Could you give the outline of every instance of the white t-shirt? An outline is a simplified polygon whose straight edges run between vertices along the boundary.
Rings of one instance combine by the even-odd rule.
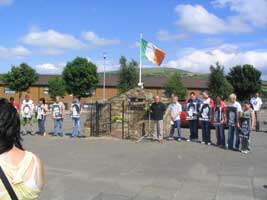
[[[170,113],[171,113],[171,117],[175,117],[176,115],[175,121],[178,120],[180,120],[180,114],[177,114],[182,112],[182,108],[180,103],[177,102],[176,104],[172,103],[169,105]]]
[[[235,107],[236,108],[238,113],[241,112],[242,112],[242,108],[240,103],[236,101],[233,103],[229,102],[228,105],[228,107]]]
[[[32,118],[33,111],[34,109],[34,105],[32,100],[27,101],[25,100],[24,99],[21,107],[21,114],[23,118]]]
[[[255,111],[259,111],[262,104],[262,101],[260,97],[252,97],[250,100],[251,105],[252,104],[254,112]]]

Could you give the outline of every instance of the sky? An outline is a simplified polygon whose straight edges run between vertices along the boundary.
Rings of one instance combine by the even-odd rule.
[[[0,0],[0,73],[8,72],[12,65],[18,65],[23,62],[27,63],[39,73],[48,74],[60,74],[66,63],[78,56],[84,57],[97,65],[99,71],[103,71],[103,52],[107,53],[106,70],[115,70],[119,67],[118,63],[120,56],[124,56],[129,60],[134,59],[139,61],[139,36],[141,32],[144,39],[154,44],[166,52],[166,56],[161,67],[171,67],[196,72],[209,72],[210,65],[214,65],[217,61],[225,67],[226,72],[233,66],[241,64],[252,64],[262,72],[262,79],[267,80],[267,0],[140,0],[27,0]],[[144,67],[156,67],[151,62],[143,62]]]

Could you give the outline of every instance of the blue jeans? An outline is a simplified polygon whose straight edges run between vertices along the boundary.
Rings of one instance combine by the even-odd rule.
[[[215,125],[216,133],[217,140],[217,144],[218,146],[221,145],[224,147],[225,147],[225,135],[224,128],[225,130],[224,125],[225,124],[218,124],[220,125]]]
[[[169,137],[172,138],[173,138],[174,133],[175,129],[176,128],[177,128],[178,138],[181,138],[181,121],[180,120],[176,120],[175,122],[174,120],[174,123],[171,127],[170,133]]]
[[[188,123],[189,121],[190,135],[190,139],[194,139],[192,140],[197,139],[198,139],[198,120],[189,120]]]
[[[72,137],[80,136],[81,134],[81,129],[80,118],[72,118]]]
[[[228,131],[228,149],[233,150],[234,135],[236,137],[235,148],[239,150],[240,142],[240,140],[238,130],[236,126],[229,126]]]
[[[210,135],[211,135],[210,126],[210,121],[203,121],[201,122],[202,126],[202,141],[206,143],[207,144],[211,142]]]
[[[45,131],[45,126],[46,116],[42,116],[44,117],[42,119],[38,119],[38,123],[39,133],[43,134]]]
[[[63,119],[54,119],[54,135],[62,134],[63,136]]]

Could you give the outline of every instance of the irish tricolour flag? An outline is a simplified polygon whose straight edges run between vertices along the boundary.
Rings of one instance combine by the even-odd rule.
[[[148,42],[142,39],[141,42],[141,55],[143,60],[148,60],[159,66],[162,62],[165,56],[165,52],[160,49],[151,43]]]

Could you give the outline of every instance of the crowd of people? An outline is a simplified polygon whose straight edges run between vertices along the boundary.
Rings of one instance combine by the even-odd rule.
[[[46,130],[45,125],[47,116],[49,113],[49,107],[44,98],[40,98],[36,106],[32,100],[31,100],[29,95],[25,95],[25,99],[22,102],[21,106],[16,102],[15,102],[13,97],[10,98],[10,103],[15,107],[17,111],[20,115],[22,120],[22,128],[21,130],[23,135],[29,134],[34,135],[35,133],[33,130],[33,119],[36,118],[38,125],[38,131],[36,132],[40,135],[46,136]],[[61,97],[57,96],[54,102],[51,107],[51,116],[54,122],[53,136],[59,136],[63,137],[63,124],[65,113],[65,104],[61,101]],[[74,96],[71,104],[70,111],[70,115],[72,119],[72,133],[71,137],[80,137],[82,133],[81,130],[80,116],[82,112],[82,107],[78,97]]]
[[[198,98],[194,92],[190,92],[190,97],[186,102],[186,120],[190,130],[190,134],[189,138],[185,139],[187,141],[200,142],[201,144],[212,145],[211,136],[211,127],[214,126],[217,140],[215,144],[219,147],[242,152],[243,153],[249,153],[251,148],[250,143],[250,132],[255,129],[255,125],[258,120],[257,114],[260,110],[262,105],[262,101],[257,92],[249,101],[243,101],[243,108],[237,100],[237,96],[233,94],[230,95],[227,101],[220,96],[217,96],[215,100],[210,97],[208,91],[203,91]],[[162,103],[159,96],[155,96],[154,101],[150,107],[150,112],[151,118],[154,122],[154,138],[159,141],[163,140],[163,119],[166,112],[170,112],[171,122],[171,126],[168,140],[174,140],[174,133],[177,128],[177,141],[181,141],[183,139],[181,131],[181,122],[182,106],[178,100],[178,96],[173,94],[171,97],[171,102],[166,109],[165,103]],[[201,126],[202,132],[202,137],[199,141],[198,130],[199,125]],[[225,129],[228,128],[228,139],[225,138]]]

